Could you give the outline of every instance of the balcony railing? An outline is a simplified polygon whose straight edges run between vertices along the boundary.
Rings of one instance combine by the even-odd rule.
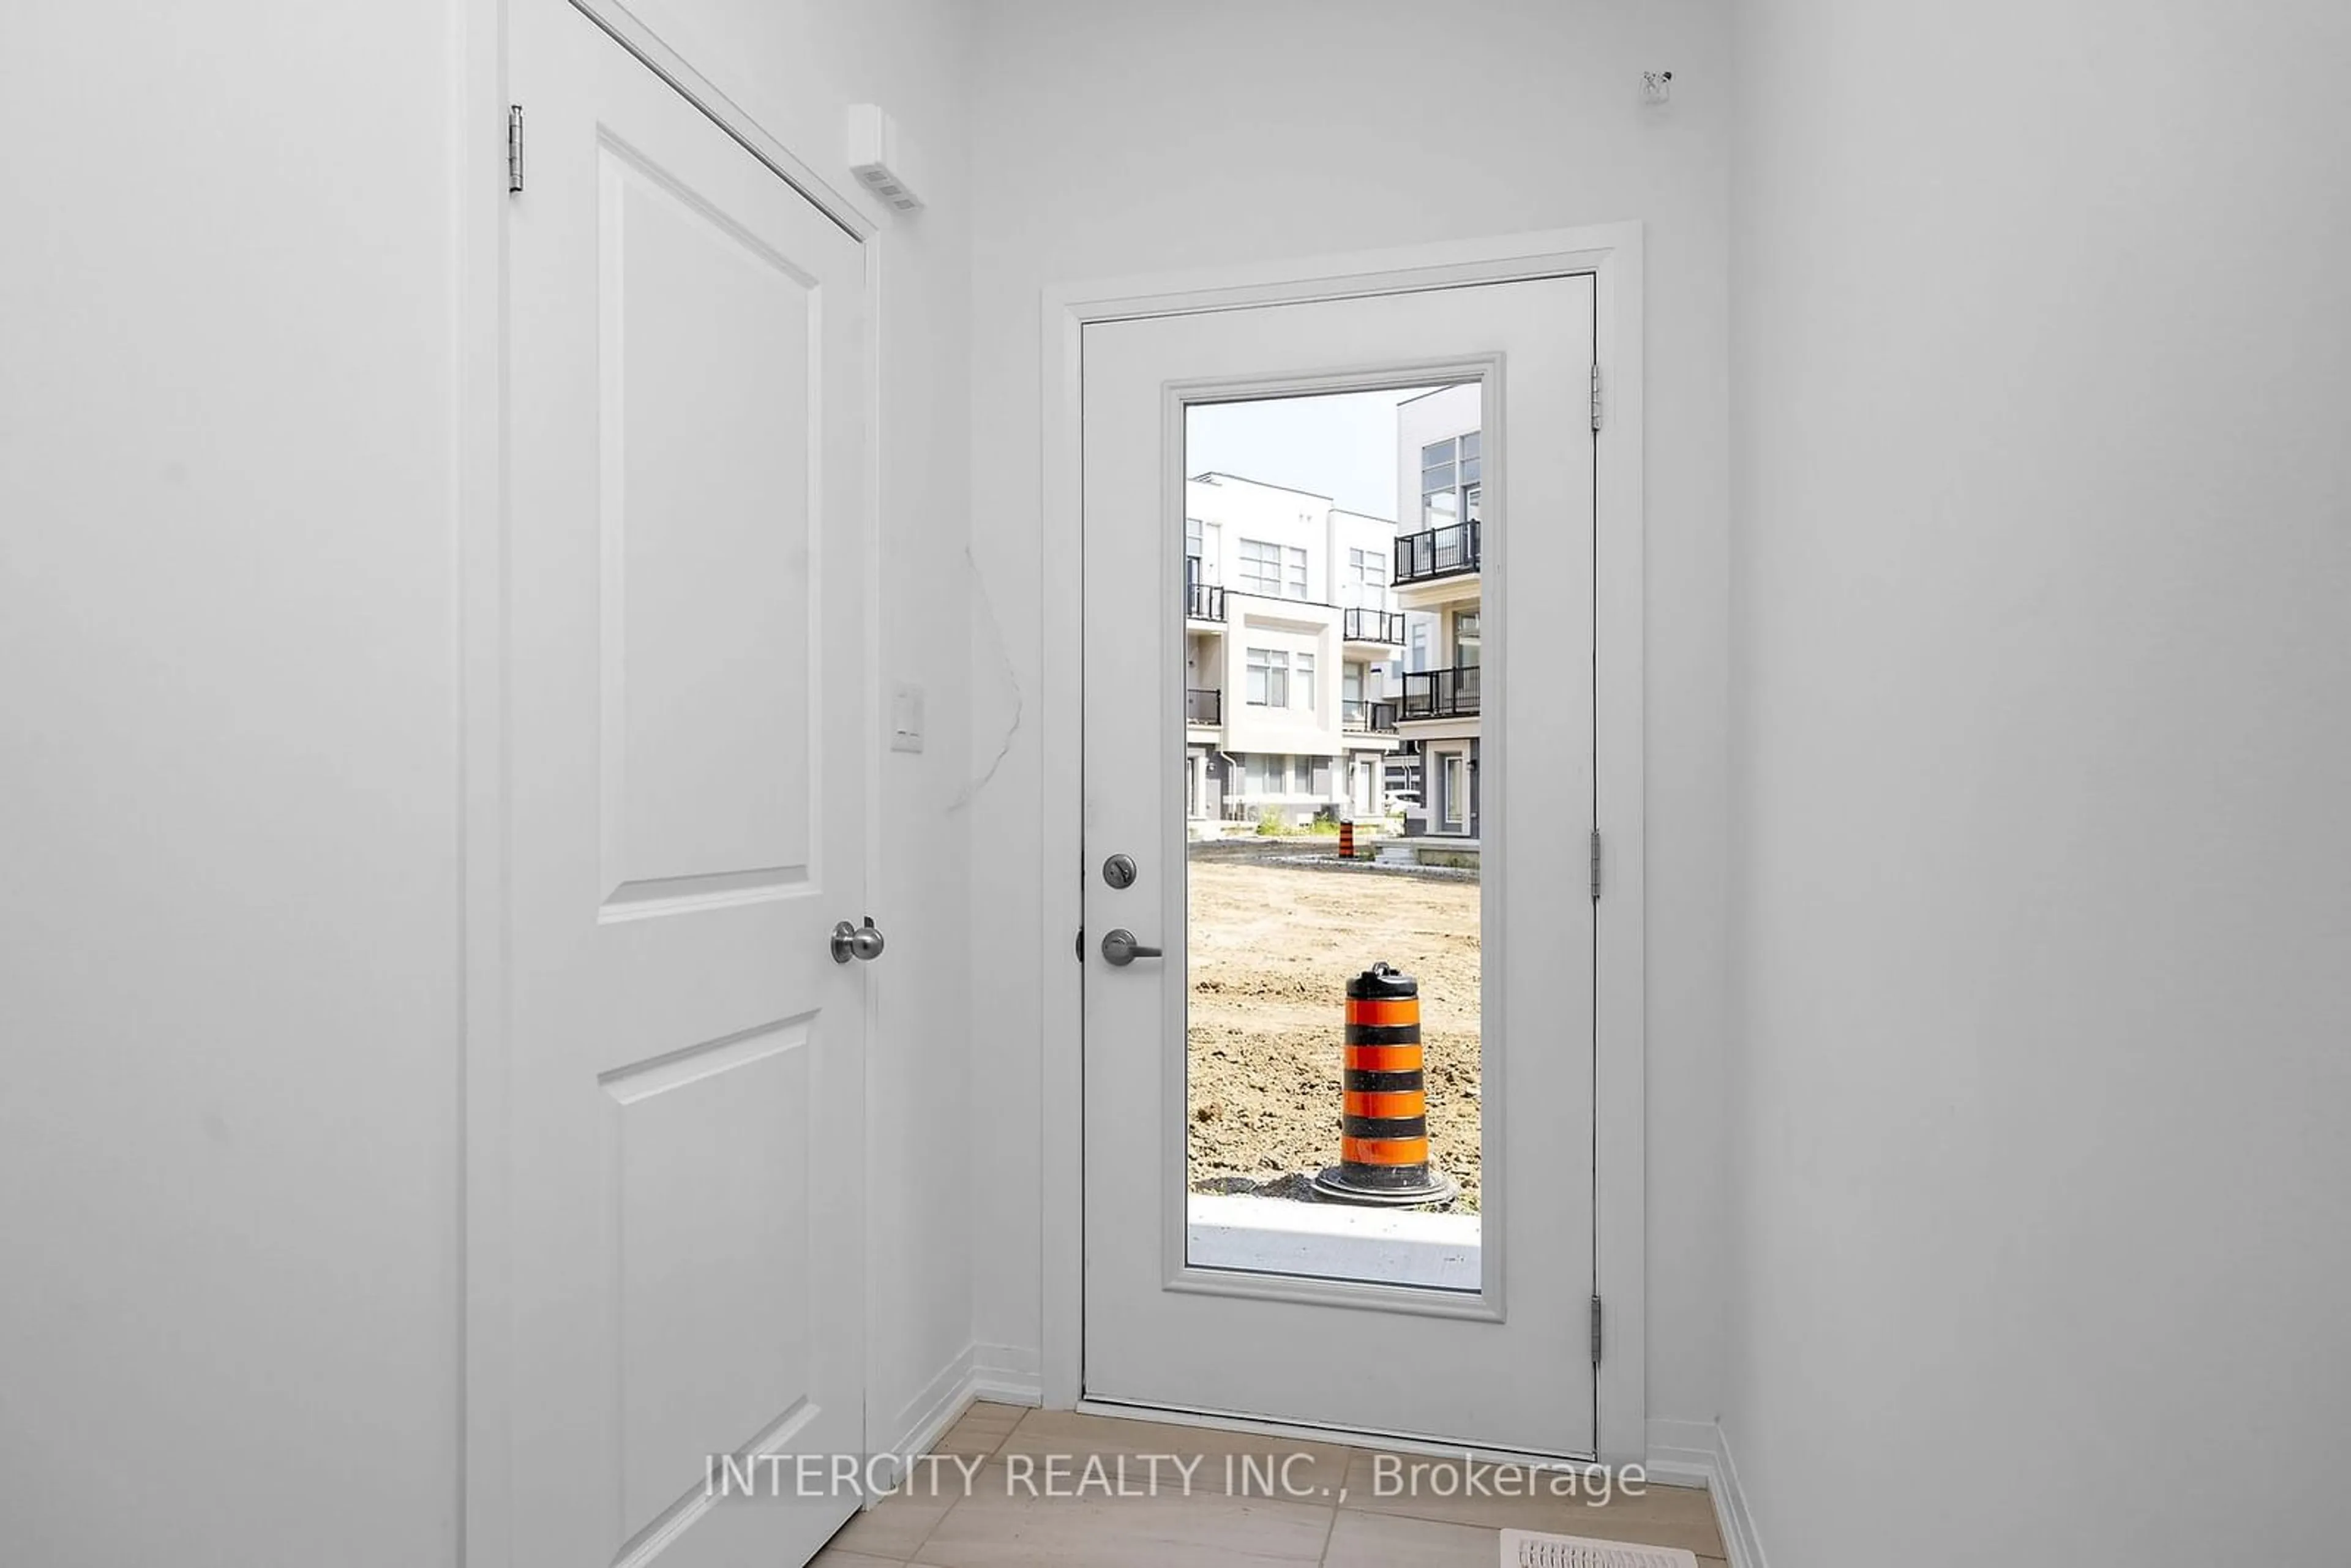
[[[1222,689],[1206,689],[1187,688],[1186,694],[1186,717],[1187,725],[1216,726],[1222,724]]]
[[[1405,616],[1401,612],[1363,608],[1347,608],[1343,612],[1343,636],[1347,642],[1385,643],[1402,646],[1405,637]]]
[[[1472,665],[1405,674],[1400,717],[1406,720],[1473,716],[1479,712],[1480,666]]]
[[[1222,586],[1193,580],[1186,584],[1186,611],[1187,619],[1223,622],[1227,618],[1225,590]]]
[[[1350,732],[1393,733],[1396,727],[1399,705],[1395,701],[1371,699],[1342,699],[1343,727]]]
[[[1398,584],[1480,570],[1480,523],[1473,520],[1396,538],[1395,544],[1394,581]]]

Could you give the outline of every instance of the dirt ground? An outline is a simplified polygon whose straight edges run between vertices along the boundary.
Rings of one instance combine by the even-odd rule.
[[[1190,1013],[1188,1021],[1190,1183],[1194,1191],[1303,1196],[1302,1180],[1338,1158],[1345,982],[1383,959],[1419,979],[1432,1156],[1462,1186],[1456,1208],[1475,1210],[1479,1202],[1479,888],[1475,881],[1265,863],[1263,857],[1196,852],[1189,861]]]

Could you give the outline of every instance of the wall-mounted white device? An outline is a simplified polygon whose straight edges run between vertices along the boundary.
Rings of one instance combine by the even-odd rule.
[[[924,176],[918,154],[893,120],[877,106],[859,103],[847,110],[847,148],[850,168],[860,183],[897,211],[912,212],[924,206],[917,182]]]

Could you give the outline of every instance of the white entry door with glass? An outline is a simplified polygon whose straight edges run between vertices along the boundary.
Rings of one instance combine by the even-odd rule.
[[[1593,800],[1593,279],[1580,275],[1087,324],[1082,341],[1084,567],[1084,1393],[1089,1400],[1570,1456],[1594,1451],[1593,1373],[1587,1347],[1593,1261],[1593,914],[1584,864]]]

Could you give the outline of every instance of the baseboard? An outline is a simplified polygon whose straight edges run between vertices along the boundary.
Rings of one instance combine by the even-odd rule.
[[[1034,1348],[998,1344],[975,1343],[970,1352],[975,1396],[995,1402],[1036,1406],[1042,1405],[1040,1357]]]
[[[907,1401],[872,1448],[879,1472],[887,1471],[884,1486],[897,1479],[896,1458],[931,1451],[950,1426],[977,1399],[1034,1406],[1041,1403],[1036,1353],[1019,1348],[973,1343],[949,1359],[915,1396]]]
[[[1703,1485],[1710,1494],[1730,1568],[1767,1568],[1724,1435],[1718,1422],[1654,1419],[1647,1422],[1647,1472],[1653,1479],[1666,1484]]]
[[[1715,1492],[1718,1516],[1732,1568],[1767,1568],[1767,1563],[1731,1454],[1729,1438],[1717,1423],[1716,1438],[1720,1485]]]
[[[875,1457],[897,1457],[928,1452],[974,1399],[973,1346],[967,1345],[946,1363],[922,1390],[908,1401],[871,1448]]]
[[[1646,1469],[1650,1477],[1668,1484],[1709,1487],[1715,1475],[1716,1429],[1713,1423],[1651,1418],[1647,1423]]]

